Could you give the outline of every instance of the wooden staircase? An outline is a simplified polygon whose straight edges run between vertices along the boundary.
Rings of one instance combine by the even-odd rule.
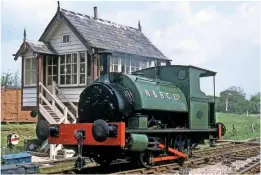
[[[57,116],[57,115],[53,109],[47,105],[43,105],[44,108],[49,114],[56,122],[57,123],[60,121],[61,117],[62,116]]]
[[[64,124],[72,123],[76,123],[76,121],[78,117],[78,113],[77,108],[74,104],[69,101],[56,85],[54,81],[52,85],[53,86],[52,90],[52,94],[40,81],[39,85],[40,89],[39,98],[39,109],[41,114],[49,124],[57,124],[66,123]],[[62,149],[62,145],[49,145],[47,139],[42,145],[40,149],[40,152],[45,152],[50,151],[50,157],[51,159],[55,159],[56,154],[57,156],[57,151]],[[64,97],[63,98],[67,100],[68,104],[70,104],[72,109],[76,110],[72,112],[71,112],[58,97],[56,93],[57,92]],[[43,91],[51,97],[51,103],[47,100],[43,94]],[[76,115],[72,114],[75,113]]]

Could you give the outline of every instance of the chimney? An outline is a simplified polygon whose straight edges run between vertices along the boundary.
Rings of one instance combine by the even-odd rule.
[[[141,32],[142,30],[142,26],[141,28],[140,19],[138,22],[138,28]]]
[[[95,5],[94,10],[94,19],[97,20],[98,18],[97,7]]]

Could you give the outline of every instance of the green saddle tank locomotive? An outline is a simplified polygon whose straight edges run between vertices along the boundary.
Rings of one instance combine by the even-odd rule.
[[[144,69],[130,74],[112,72],[101,76],[91,85],[87,87],[81,94],[78,106],[78,114],[79,118],[75,124],[69,124],[51,125],[48,130],[48,142],[51,144],[61,144],[68,149],[73,149],[80,155],[78,162],[82,163],[81,157],[89,157],[93,159],[98,163],[102,165],[109,165],[113,160],[120,159],[127,159],[135,162],[144,167],[152,167],[156,162],[179,160],[183,160],[191,155],[191,150],[198,144],[208,139],[212,143],[225,133],[225,126],[221,123],[216,123],[215,110],[215,100],[207,97],[205,93],[200,90],[200,78],[211,76],[215,77],[216,73],[211,71],[192,66],[168,65]]]

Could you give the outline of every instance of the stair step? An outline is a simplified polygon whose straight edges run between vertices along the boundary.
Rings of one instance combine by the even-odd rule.
[[[46,111],[55,111],[51,109],[47,109],[45,108]]]
[[[56,113],[52,112],[47,112],[51,115],[56,115]]]
[[[56,118],[61,118],[59,116],[55,115],[51,115],[51,117]]]
[[[55,117],[60,118],[60,117],[56,115],[52,115],[50,116]]]

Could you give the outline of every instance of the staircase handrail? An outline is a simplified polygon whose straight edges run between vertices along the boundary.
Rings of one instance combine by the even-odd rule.
[[[70,101],[69,100],[65,95],[57,86],[55,83],[53,83],[56,90],[60,91],[59,92],[70,105],[72,108],[73,106],[73,110],[74,109],[76,114],[76,118],[78,118],[78,111],[76,110],[78,110],[76,106]]]
[[[49,103],[47,99],[44,97],[42,93],[39,93],[39,96],[48,106],[49,107],[54,111],[57,116],[61,119],[60,115],[64,115],[57,109],[55,109],[55,107]]]
[[[53,99],[54,99],[57,104],[63,109],[66,107],[62,102],[59,101],[61,100],[59,100],[49,92],[49,91],[40,81],[39,84],[52,98]]]
[[[39,84],[51,97],[60,107],[61,108],[64,110],[66,108],[67,108],[61,101],[48,90],[40,81]],[[76,119],[74,115],[68,110],[68,112],[67,112],[74,121],[73,123],[77,122],[76,121]]]
[[[46,110],[41,103],[40,105],[39,103],[39,109],[48,123],[53,124],[57,124],[57,123],[54,119]]]

